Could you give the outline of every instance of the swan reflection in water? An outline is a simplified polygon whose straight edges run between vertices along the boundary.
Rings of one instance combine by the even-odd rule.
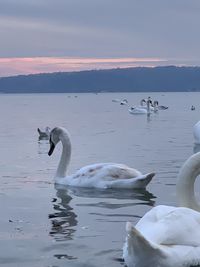
[[[106,199],[129,200],[139,200],[138,204],[142,205],[146,205],[153,206],[155,202],[154,198],[155,199],[156,197],[151,193],[145,189],[129,189],[131,190],[123,189],[97,189],[91,188],[77,187],[73,187],[69,186],[67,187],[70,193],[71,194],[75,196],[87,198]],[[106,206],[106,202],[104,207],[110,207],[110,204],[113,208],[115,204],[111,205],[109,201],[109,206]],[[126,206],[126,203],[122,202],[120,206]],[[138,203],[134,202],[130,205],[137,205],[137,204]],[[59,187],[61,186],[63,185],[59,185]],[[79,206],[81,205],[80,203]]]
[[[79,228],[82,228],[81,223],[81,217],[78,223],[78,210],[84,210],[86,214],[85,215],[87,218],[88,206],[95,207],[95,211],[99,208],[104,208],[102,214],[98,213],[93,213],[94,216],[108,216],[105,211],[105,209],[110,209],[114,210],[118,208],[137,205],[146,205],[153,206],[155,202],[155,196],[146,190],[144,189],[131,190],[103,189],[86,188],[72,187],[64,185],[55,184],[56,195],[52,202],[54,211],[49,215],[49,219],[51,223],[51,229],[49,235],[54,238],[56,242],[64,241],[68,243],[69,247],[65,244],[66,248],[64,254],[57,254],[53,256],[59,259],[64,258],[70,260],[74,260],[79,258],[73,253],[76,251],[76,244],[70,242],[75,239],[74,238],[79,223]],[[79,203],[74,205],[74,203],[70,205],[71,200],[76,199],[77,196]],[[111,214],[111,215],[121,219],[121,216],[128,216],[121,214],[115,214]],[[84,199],[87,199],[86,203],[84,203]],[[89,198],[91,201],[88,202]]]
[[[53,199],[53,208],[56,212],[49,214],[49,218],[51,221],[52,227],[51,225],[51,230],[49,234],[55,238],[55,240],[59,241],[64,240],[69,240],[73,239],[73,234],[75,231],[74,227],[76,226],[78,222],[76,218],[77,218],[77,216],[73,210],[73,209],[69,204],[72,199],[72,197],[70,196],[65,188],[55,186],[56,191],[57,190],[56,194],[56,198]]]
[[[54,237],[57,241],[64,240],[69,240],[73,239],[73,233],[76,231],[74,227],[78,224],[77,216],[73,209],[70,205],[70,201],[74,198],[72,197],[75,196],[86,198],[105,199],[110,199],[125,200],[129,200],[128,204],[123,202],[119,204],[114,203],[114,204],[105,202],[103,206],[106,208],[112,208],[112,209],[125,206],[144,205],[153,206],[155,203],[155,199],[156,197],[145,189],[135,189],[130,190],[120,189],[121,190],[113,189],[105,190],[101,189],[87,188],[66,186],[66,185],[55,184],[56,193],[56,197],[52,200],[54,212],[48,215],[52,225],[50,233],[49,234]],[[99,203],[95,204],[90,203],[91,206],[97,205],[98,207]],[[85,206],[89,204],[80,204],[77,206]]]
[[[153,206],[155,202],[155,196],[151,193],[144,189],[126,190],[107,189],[105,190],[101,189],[72,187],[63,185],[56,184],[54,189],[58,190],[56,194],[57,198],[53,199],[53,207],[56,212],[49,214],[49,219],[51,220],[52,226],[50,233],[57,241],[64,240],[68,240],[73,239],[73,233],[76,231],[74,227],[78,224],[77,216],[73,209],[69,204],[73,197],[76,196],[86,198],[105,199],[105,202],[85,204],[79,204],[76,206],[100,206],[106,208],[113,209],[121,207],[131,206],[138,205],[146,205]],[[126,203],[122,202],[117,204],[108,202],[107,204],[106,199],[112,199],[110,198],[120,200],[130,200]],[[61,199],[60,203],[58,199]]]

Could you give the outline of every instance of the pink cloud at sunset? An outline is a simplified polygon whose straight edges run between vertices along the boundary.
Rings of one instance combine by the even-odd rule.
[[[162,65],[162,63],[167,62],[166,60],[157,58],[84,58],[52,57],[35,57],[33,58],[0,58],[0,77],[19,75],[24,74],[33,74],[44,73],[59,72],[76,71],[98,69],[125,68],[130,67],[147,66],[152,67],[158,65]]]

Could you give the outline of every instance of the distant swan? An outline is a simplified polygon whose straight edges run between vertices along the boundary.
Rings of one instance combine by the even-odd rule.
[[[160,105],[159,106],[159,102],[156,100],[154,100],[153,104],[151,100],[151,105],[150,109],[155,112],[159,110],[164,110],[168,109],[168,106]],[[146,109],[147,105],[147,100],[143,99],[140,101],[140,107],[145,107]],[[151,99],[149,96],[148,99]]]
[[[112,99],[112,102],[117,103],[121,102],[120,101],[119,99]]]
[[[128,103],[128,101],[129,100],[125,99],[121,101],[120,104],[121,105],[127,105]]]
[[[141,103],[142,105],[138,107],[132,107],[129,109],[129,113],[134,114],[145,114],[149,115],[151,112],[152,111],[151,106],[152,102],[150,98],[151,97],[149,97],[146,103],[146,106],[143,105],[145,104],[143,104],[145,100],[143,100],[145,99],[141,100]]]
[[[164,206],[158,206],[153,208],[142,217],[135,227],[129,222],[126,225],[127,236],[123,251],[123,255],[125,262],[128,267],[152,267],[156,266],[161,267],[183,267],[200,266],[200,206],[195,199],[194,190],[194,183],[196,178],[200,173],[200,152],[191,156],[185,163],[179,172],[177,184],[177,195],[179,203],[182,207]]]
[[[42,139],[49,139],[50,134],[50,130],[51,130],[48,126],[47,128],[46,126],[45,131],[40,130],[40,128],[37,129],[37,130],[39,134],[39,138]]]
[[[157,112],[158,110],[159,104],[157,100],[156,99],[153,103],[152,107],[153,107],[154,112]]]
[[[48,155],[50,156],[53,152],[55,147],[60,140],[62,144],[62,154],[60,160],[55,177],[55,183],[67,185],[83,187],[104,188],[145,188],[151,180],[155,174],[153,173],[143,174],[137,170],[122,164],[110,163],[101,163],[89,165],[82,168],[72,175],[66,176],[66,172],[70,161],[71,153],[71,144],[69,135],[66,129],[61,127],[56,127],[51,131],[50,136],[50,149]]]
[[[140,106],[146,106],[146,102],[148,102],[144,99],[143,98],[140,102]]]
[[[128,109],[129,113],[138,115],[143,114],[147,114],[147,112],[148,114],[147,109],[139,107],[131,107],[130,109],[129,107],[129,111]]]
[[[164,110],[168,109],[168,106],[160,105],[158,106],[158,110]]]

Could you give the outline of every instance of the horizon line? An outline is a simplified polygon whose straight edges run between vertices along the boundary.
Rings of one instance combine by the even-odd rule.
[[[64,72],[77,72],[84,71],[101,70],[122,68],[146,67],[173,66],[177,66],[179,65],[184,66],[187,64],[181,64],[177,62],[177,65],[175,60],[169,60],[162,58],[151,57],[147,58],[145,57],[141,58],[131,57],[100,58],[94,57],[14,57],[12,58],[4,57],[0,59],[0,77],[9,77],[21,75],[30,75],[47,73]]]

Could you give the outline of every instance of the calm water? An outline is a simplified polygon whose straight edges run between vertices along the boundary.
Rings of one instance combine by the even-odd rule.
[[[65,266],[76,267],[108,266],[115,267],[124,265],[120,261],[125,235],[125,221],[131,221],[135,224],[152,206],[160,204],[176,205],[175,190],[176,176],[181,165],[193,152],[193,142],[192,127],[200,118],[200,93],[151,93],[152,98],[159,100],[160,104],[169,106],[169,110],[163,111],[153,115],[148,120],[145,115],[135,116],[128,113],[127,107],[111,101],[116,98],[122,99],[127,98],[131,104],[139,104],[140,99],[149,96],[145,94],[80,94],[76,95],[72,94],[18,95],[0,95],[0,146],[1,150],[0,159],[0,248],[0,264],[4,266],[37,267],[60,267]],[[84,165],[97,162],[115,162],[128,164],[144,172],[155,171],[157,174],[151,184],[147,187],[147,191],[100,191],[92,189],[55,188],[53,178],[61,151],[61,146],[57,147],[52,157],[48,157],[47,153],[49,146],[47,141],[38,141],[37,127],[46,127],[63,126],[70,130],[73,148],[73,152],[69,172],[72,172]],[[192,104],[196,106],[196,111],[189,110]]]

